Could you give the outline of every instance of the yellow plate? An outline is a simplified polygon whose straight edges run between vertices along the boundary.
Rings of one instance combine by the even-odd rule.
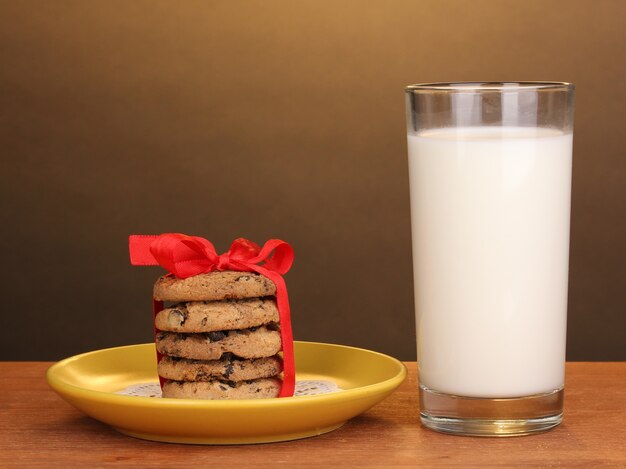
[[[110,425],[120,432],[135,437],[158,441],[194,444],[241,444],[283,441],[319,435],[337,429],[349,419],[358,415],[384,399],[405,380],[406,370],[402,363],[386,355],[358,348],[321,343],[295,342],[295,355],[298,380],[332,380],[343,390],[334,393],[286,398],[221,401],[140,397],[114,394],[128,386],[157,380],[154,344],[133,345],[90,352],[65,359],[53,365],[47,372],[47,380],[51,387],[68,402],[89,416]]]

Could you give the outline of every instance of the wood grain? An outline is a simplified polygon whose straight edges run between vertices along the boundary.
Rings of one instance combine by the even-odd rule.
[[[103,467],[111,465],[126,467],[204,466],[305,467],[483,467],[626,467],[626,363],[567,363],[567,373],[564,424],[548,433],[525,437],[499,439],[449,436],[436,433],[419,426],[416,363],[406,363],[410,374],[404,384],[388,399],[334,432],[314,438],[290,442],[245,446],[192,446],[151,442],[123,436],[105,425],[84,416],[57,396],[46,384],[44,374],[50,362],[3,362],[0,367],[3,378],[0,384],[0,467]]]

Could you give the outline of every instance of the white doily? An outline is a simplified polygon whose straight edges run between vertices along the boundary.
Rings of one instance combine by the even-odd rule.
[[[304,380],[296,382],[294,396],[308,396],[331,393],[341,391],[341,389],[335,382],[326,380]],[[118,394],[132,396],[161,398],[161,389],[158,382],[149,382],[131,385],[115,393]]]

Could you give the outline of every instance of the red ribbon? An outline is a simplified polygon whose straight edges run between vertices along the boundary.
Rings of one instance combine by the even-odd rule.
[[[279,314],[283,356],[283,383],[278,397],[289,397],[293,395],[295,387],[295,368],[290,310],[286,285],[282,276],[290,269],[294,256],[293,250],[289,244],[279,239],[270,239],[262,248],[252,241],[242,238],[236,239],[227,252],[218,255],[212,243],[204,238],[175,233],[168,233],[157,236],[145,235],[130,235],[129,240],[131,265],[160,265],[177,277],[185,278],[204,273],[227,270],[242,271],[252,271],[263,275],[273,281],[276,287],[276,298]],[[159,302],[155,302],[155,315],[160,309]]]

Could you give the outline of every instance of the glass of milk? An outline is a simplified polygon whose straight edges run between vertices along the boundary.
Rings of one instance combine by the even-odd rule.
[[[562,421],[566,330],[574,85],[566,83],[546,82],[521,82],[517,83],[435,83],[409,86],[406,91],[412,234],[420,405],[421,421],[426,427],[443,432],[468,435],[503,436],[526,434],[548,430]]]

